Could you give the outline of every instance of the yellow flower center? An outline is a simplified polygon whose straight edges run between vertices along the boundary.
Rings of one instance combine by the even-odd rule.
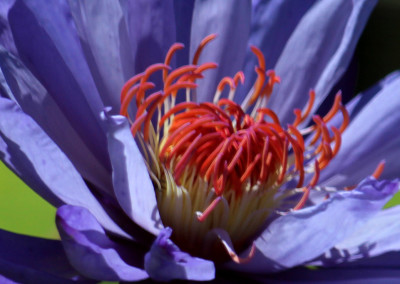
[[[313,116],[314,125],[301,129],[300,125],[307,120],[312,108],[315,96],[314,91],[310,91],[308,104],[304,111],[296,109],[294,122],[285,128],[281,124],[276,114],[266,106],[275,84],[281,81],[272,70],[266,70],[264,56],[255,46],[251,48],[258,59],[256,82],[241,106],[234,102],[236,87],[246,79],[240,70],[233,78],[227,77],[223,78],[217,88],[213,102],[196,103],[195,95],[197,86],[196,81],[202,78],[205,70],[218,67],[215,63],[197,64],[201,51],[216,35],[210,35],[203,40],[195,54],[192,65],[183,66],[171,71],[169,64],[175,52],[184,46],[176,43],[170,49],[163,64],[154,64],[128,81],[123,88],[121,95],[121,114],[127,117],[131,123],[131,131],[141,149],[156,191],[158,206],[163,224],[173,229],[172,238],[180,248],[196,255],[216,261],[225,260],[228,255],[237,262],[244,262],[254,254],[254,246],[247,258],[240,259],[234,251],[242,251],[251,245],[253,240],[266,225],[270,217],[282,208],[301,209],[307,200],[310,189],[316,185],[320,172],[338,152],[341,142],[341,134],[349,123],[349,116],[341,101],[341,96],[339,92],[331,109],[324,117]],[[148,80],[156,71],[162,71],[163,87],[159,92],[150,92],[156,85]],[[340,111],[344,118],[340,129],[326,125]],[[302,197],[292,204],[285,204],[288,196],[302,191]],[[132,101],[136,102],[136,117],[131,120],[129,108]],[[186,102],[175,104],[177,95],[186,97]],[[290,181],[295,181],[293,188],[282,187]],[[225,97],[221,96],[228,85],[229,91]],[[310,137],[306,146],[304,139],[305,134]]]

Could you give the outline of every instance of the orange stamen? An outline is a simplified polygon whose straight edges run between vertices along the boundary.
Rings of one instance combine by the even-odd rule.
[[[197,147],[199,141],[201,137],[201,135],[200,133],[190,145],[182,156],[175,168],[174,175],[175,183],[176,181],[179,185],[179,180],[185,169],[185,167],[189,161],[190,158],[193,154],[195,147]]]
[[[341,111],[343,116],[343,120],[342,124],[339,129],[340,133],[343,133],[344,131],[347,127],[350,122],[350,119],[347,109],[342,105],[341,104],[340,109]]]
[[[335,98],[334,103],[332,106],[332,107],[328,113],[324,116],[323,120],[325,123],[329,121],[333,118],[340,108],[341,102],[341,98],[342,98],[340,90],[336,95]]]
[[[243,72],[241,71],[240,71],[236,73],[233,79],[235,83],[235,84],[237,87],[240,81],[243,86],[245,80],[245,76]]]
[[[215,208],[221,200],[222,198],[223,197],[220,196],[216,197],[206,209],[206,210],[203,211],[203,213],[198,212],[197,217],[198,221],[203,222]]]
[[[310,182],[308,187],[315,187],[315,186],[317,183],[319,179],[320,173],[320,169],[319,165],[318,160],[315,160],[315,164],[314,175],[311,181]]]
[[[178,50],[180,50],[184,48],[184,45],[181,43],[174,43],[170,48],[167,53],[166,57],[165,58],[164,64],[168,66],[170,66],[170,63],[173,56],[176,52]],[[164,83],[166,80],[167,74],[168,76],[168,72],[167,70],[163,70],[163,79]]]
[[[137,75],[136,75],[127,81],[124,85],[121,91],[120,101],[122,102],[125,100],[125,96],[126,96],[129,90],[130,89],[138,82],[140,81],[144,74],[145,73],[141,73]]]
[[[385,161],[381,161],[376,168],[372,175],[375,179],[378,179],[381,175],[384,169],[385,165]]]
[[[301,198],[297,204],[293,209],[294,211],[302,209],[307,201],[310,193],[310,187],[308,186],[303,188],[303,194]]]
[[[217,34],[210,34],[202,40],[197,49],[193,58],[192,64],[197,66],[198,60],[203,49],[208,43],[217,37]]]
[[[238,264],[243,264],[247,263],[254,257],[256,249],[255,243],[253,241],[251,249],[247,257],[243,258],[239,257],[228,245],[223,242],[224,246],[232,260],[233,261]]]
[[[266,66],[265,62],[265,58],[263,54],[260,49],[255,46],[251,46],[250,48],[251,50],[256,56],[257,57],[259,66],[263,72],[265,72]]]
[[[332,157],[335,157],[337,154],[340,148],[341,144],[341,134],[339,130],[336,127],[332,126],[331,128],[334,134],[334,143],[335,141],[334,149],[332,151]]]
[[[286,138],[284,143],[283,152],[283,157],[281,166],[282,168],[280,174],[278,178],[278,182],[279,184],[282,183],[285,176],[287,166],[288,152],[288,139]]]

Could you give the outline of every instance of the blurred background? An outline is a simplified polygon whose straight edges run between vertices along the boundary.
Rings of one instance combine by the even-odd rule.
[[[364,90],[391,72],[400,68],[400,1],[396,0],[381,0],[372,14],[364,32],[359,42],[355,55],[354,68],[358,69],[358,74],[354,93]],[[0,227],[9,231],[41,237],[54,239],[59,237],[54,223],[55,215],[55,208],[50,205],[32,191],[0,162]],[[386,206],[391,206],[396,204],[400,204],[400,195],[398,195]]]

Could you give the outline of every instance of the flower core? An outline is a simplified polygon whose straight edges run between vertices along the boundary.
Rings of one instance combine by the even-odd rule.
[[[307,200],[310,189],[316,185],[320,172],[338,152],[341,142],[341,134],[349,123],[349,116],[341,101],[341,93],[337,94],[331,110],[323,117],[316,115],[312,117],[314,124],[305,128],[299,127],[308,121],[315,97],[314,91],[310,91],[308,104],[304,110],[294,109],[295,120],[286,127],[282,126],[276,114],[266,106],[275,84],[281,81],[273,70],[266,70],[264,56],[257,47],[250,48],[258,59],[258,64],[255,68],[257,79],[243,103],[239,105],[234,100],[236,87],[246,79],[240,70],[234,77],[224,77],[218,85],[213,102],[196,102],[196,82],[203,78],[205,71],[218,67],[215,63],[198,64],[198,60],[203,49],[216,35],[210,35],[201,42],[191,64],[171,70],[170,62],[175,52],[183,48],[183,44],[174,44],[170,49],[163,64],[154,64],[128,81],[122,89],[120,113],[129,118],[132,133],[139,144],[155,187],[158,205],[163,224],[173,229],[172,239],[183,249],[193,254],[216,261],[225,260],[227,255],[238,263],[247,261],[254,252],[253,240],[278,210],[301,209]],[[157,72],[161,72],[163,85],[160,91],[150,92],[157,85],[148,80]],[[328,127],[327,123],[339,112],[343,114],[343,122],[340,128]],[[239,258],[234,251],[242,251],[251,246],[248,258]],[[288,197],[297,193],[303,193],[297,202],[286,204]],[[131,119],[130,115],[134,110],[128,110],[132,101],[136,102],[135,118]],[[176,104],[177,96],[185,97],[185,102]],[[228,93],[223,92],[228,86]]]

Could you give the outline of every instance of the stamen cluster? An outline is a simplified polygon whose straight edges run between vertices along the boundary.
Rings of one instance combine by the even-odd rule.
[[[255,47],[250,47],[258,59],[258,64],[255,68],[257,78],[242,106],[233,101],[238,84],[245,82],[244,74],[240,71],[233,77],[224,77],[218,85],[213,102],[196,102],[196,80],[203,78],[204,71],[218,67],[215,63],[198,64],[201,51],[216,35],[210,35],[203,40],[195,54],[192,64],[179,67],[171,71],[170,62],[175,52],[183,48],[183,44],[174,44],[167,54],[163,64],[154,64],[128,81],[122,89],[120,113],[130,119],[132,135],[139,141],[153,181],[158,189],[176,193],[178,188],[187,193],[191,202],[189,215],[196,212],[198,221],[204,222],[222,200],[232,208],[241,202],[247,204],[242,206],[245,213],[264,210],[263,206],[271,206],[270,201],[261,202],[244,197],[253,194],[268,197],[264,200],[271,200],[270,192],[277,192],[283,183],[295,179],[297,184],[296,188],[302,188],[304,195],[292,209],[298,209],[304,206],[311,188],[316,185],[320,172],[338,152],[341,142],[341,134],[349,123],[349,116],[341,101],[341,93],[337,94],[331,110],[323,117],[316,115],[312,117],[314,124],[306,128],[299,127],[308,122],[315,98],[315,91],[310,91],[308,104],[304,111],[298,109],[294,110],[295,120],[286,127],[282,126],[276,114],[266,106],[275,84],[280,83],[280,79],[273,70],[266,70],[265,59],[260,50]],[[225,225],[215,222],[208,223],[205,233],[215,228],[224,228],[235,239],[233,226],[229,216]],[[160,91],[150,92],[156,85],[148,80],[158,71],[162,72],[163,85]],[[343,114],[343,122],[339,129],[326,125],[339,111]],[[210,192],[214,197],[206,208],[199,208],[198,195],[209,196]],[[263,213],[252,229],[253,234],[265,221],[266,215]],[[136,113],[133,121],[130,116],[135,110],[129,110],[132,101],[136,102]],[[186,102],[176,104],[177,95],[186,97]],[[168,175],[172,175],[174,182],[173,189],[168,186]],[[305,176],[310,173],[314,174],[304,186]],[[228,94],[223,96],[226,85],[230,88]],[[237,215],[228,210],[226,215]],[[201,214],[196,210],[205,210]]]

